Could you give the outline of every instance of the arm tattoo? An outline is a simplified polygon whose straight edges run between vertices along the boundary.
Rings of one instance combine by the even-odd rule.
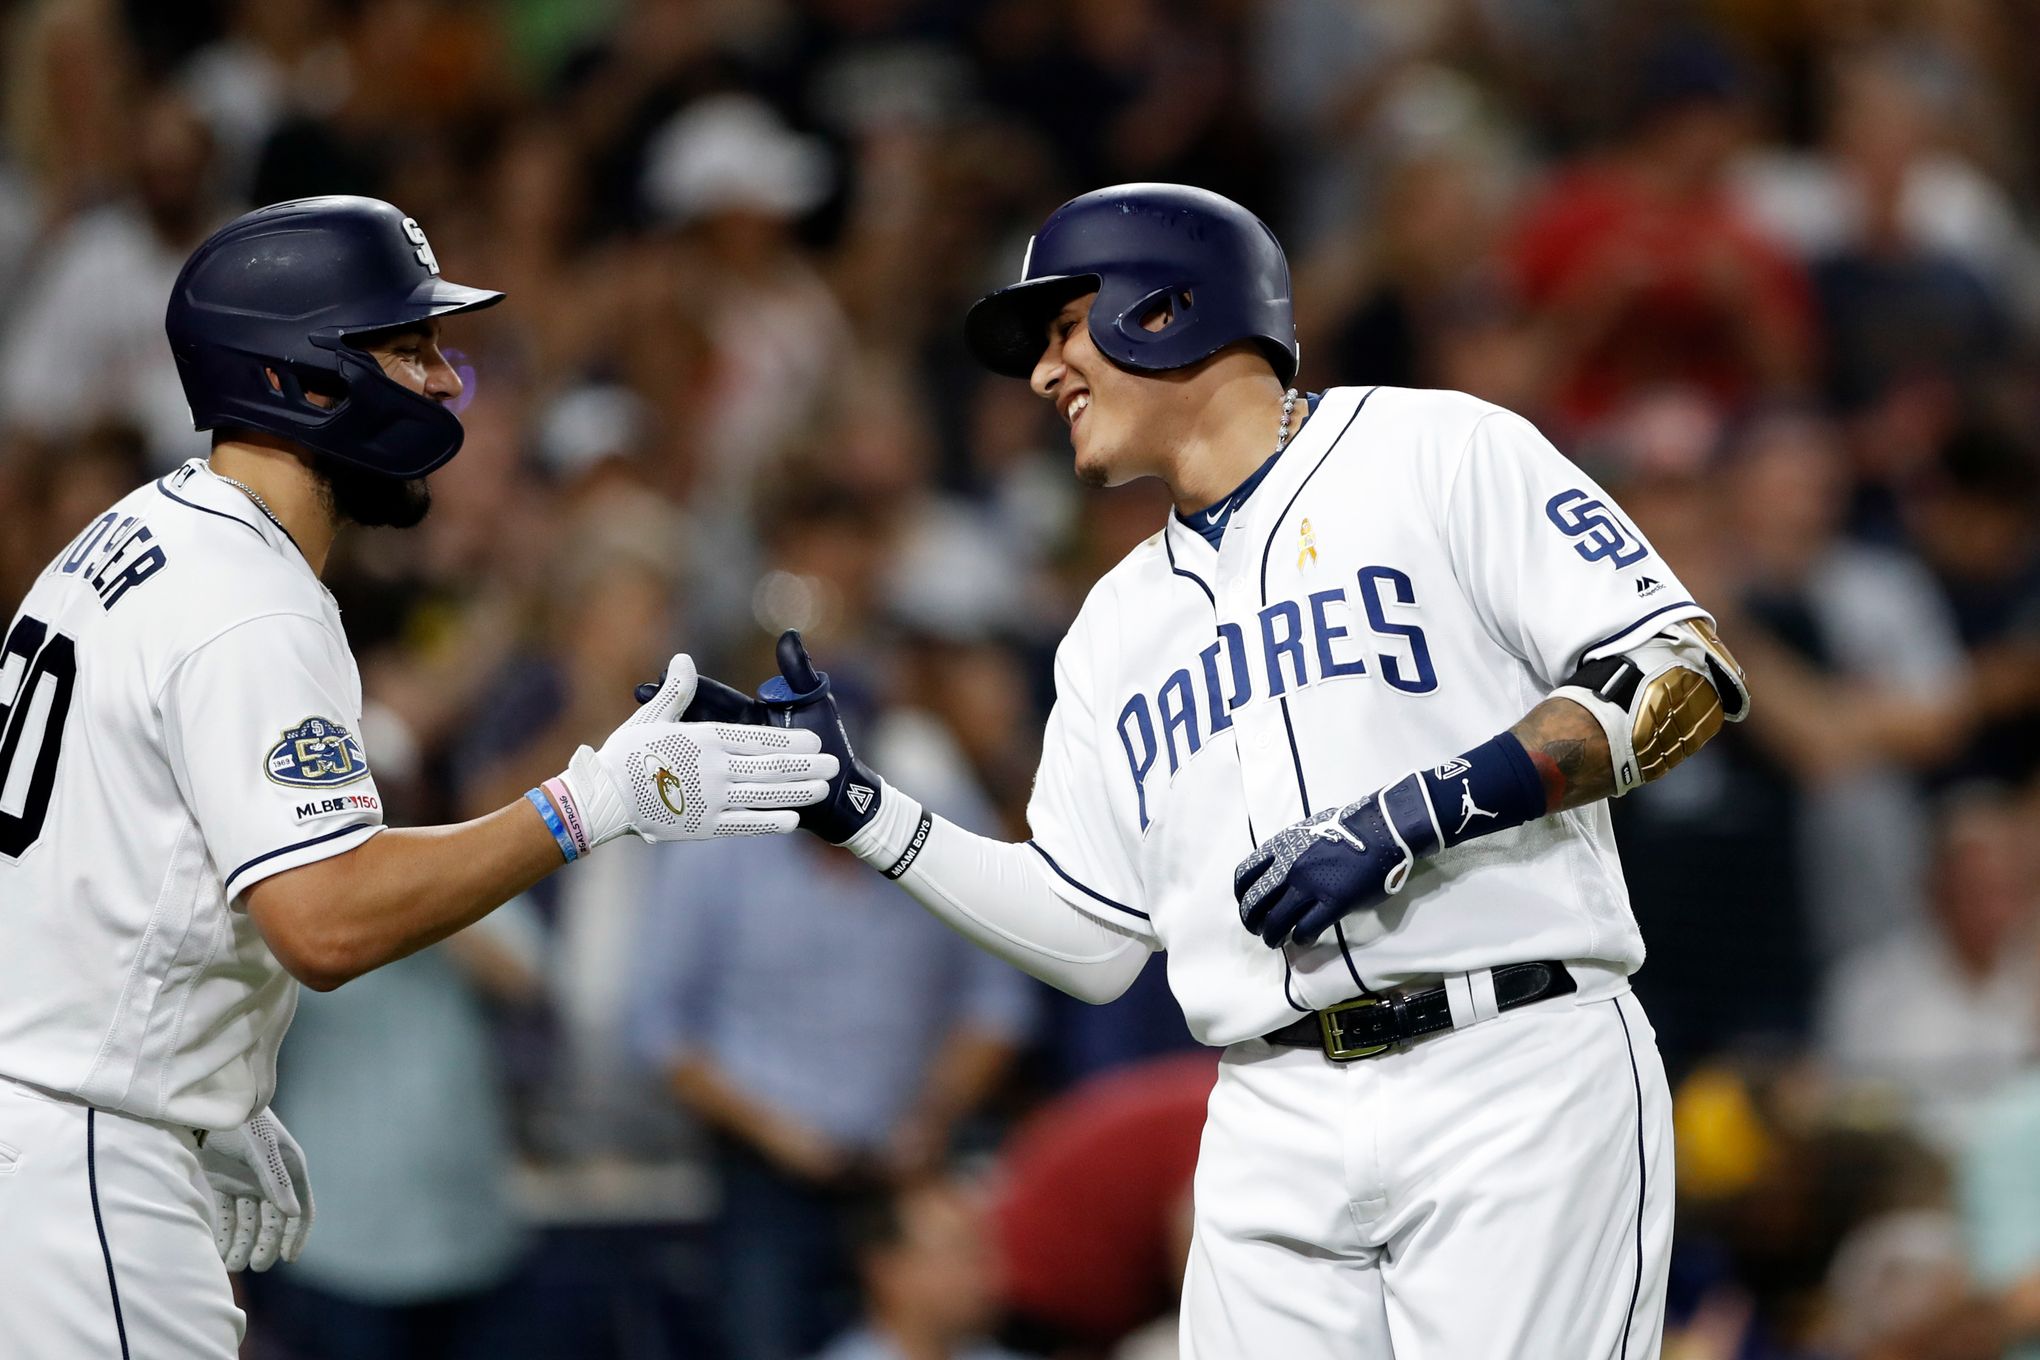
[[[1616,787],[1607,737],[1593,716],[1569,699],[1551,698],[1544,700],[1511,729],[1538,769],[1545,785],[1548,813],[1583,805],[1611,797]]]

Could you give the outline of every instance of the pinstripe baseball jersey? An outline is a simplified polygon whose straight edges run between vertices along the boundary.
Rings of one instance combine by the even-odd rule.
[[[196,460],[137,490],[83,529],[33,583],[0,650],[0,1075],[143,1118],[209,1129],[236,1126],[270,1101],[276,1051],[296,1005],[297,984],[277,962],[237,899],[261,878],[355,848],[382,827],[381,803],[359,739],[362,691],[334,602],[286,532],[242,493]]]
[[[1462,394],[1389,388],[1332,390],[1243,503],[1226,502],[1219,546],[1178,515],[1097,583],[1057,653],[1057,697],[1029,812],[1033,837],[1068,902],[1168,950],[1170,982],[1196,1036],[1214,1045],[1252,1038],[1314,1009],[1408,979],[1536,959],[1591,960],[1632,972],[1644,958],[1604,802],[1564,812],[1446,850],[1416,866],[1405,891],[1382,907],[1354,913],[1314,946],[1273,951],[1241,927],[1232,892],[1233,867],[1263,839],[1318,810],[1344,805],[1509,728],[1585,659],[1622,650],[1678,619],[1707,616],[1609,496],[1520,417]],[[1449,827],[1489,815],[1470,801],[1438,810]]]

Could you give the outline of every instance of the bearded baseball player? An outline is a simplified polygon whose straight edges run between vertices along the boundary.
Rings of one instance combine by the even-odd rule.
[[[1456,1360],[1655,1356],[1660,1343],[1673,1199],[1669,1096],[1652,1029],[1627,984],[1645,954],[1627,899],[1605,801],[1664,774],[1749,707],[1748,690],[1706,613],[1605,493],[1518,416],[1460,393],[1359,387],[1299,398],[1288,266],[1270,230],[1238,205],[1197,188],[1137,183],[1088,193],[1061,207],[1032,240],[1019,282],[979,301],[965,328],[972,350],[996,373],[1027,379],[1069,424],[1078,477],[1097,486],[1160,477],[1176,512],[1094,587],[1056,656],[1057,692],[1023,846],[986,840],[936,818],[857,761],[796,635],[781,639],[780,674],[752,702],[705,688],[700,711],[816,729],[844,769],[802,823],[880,868],[961,933],[1047,982],[1094,1003],[1118,996],[1157,948],[1193,1034],[1225,1049],[1202,1143],[1181,1352],[1198,1360]]]
[[[0,1352],[26,1357],[233,1357],[245,1330],[226,1272],[295,1258],[314,1219],[303,1154],[266,1107],[300,983],[325,990],[457,932],[556,868],[627,832],[658,841],[788,831],[838,767],[811,732],[677,722],[693,693],[695,667],[676,655],[660,693],[597,749],[582,746],[564,773],[500,811],[458,826],[387,830],[361,731],[361,684],[321,573],[342,523],[415,525],[430,504],[425,478],[459,451],[463,428],[448,406],[463,386],[438,347],[440,319],[494,305],[503,295],[446,282],[418,224],[385,202],[335,196],[279,204],[237,218],[197,249],[177,278],[166,327],[197,427],[215,432],[212,453],[138,489],[83,529],[36,580],[0,644],[0,1225]]]

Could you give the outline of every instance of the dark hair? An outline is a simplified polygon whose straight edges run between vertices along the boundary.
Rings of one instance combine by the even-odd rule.
[[[872,1183],[845,1197],[839,1213],[839,1230],[845,1250],[855,1259],[861,1260],[871,1254],[897,1247],[904,1239],[905,1231],[900,1202],[906,1192],[900,1187]]]
[[[1644,125],[1666,115],[1698,107],[1721,107],[1738,103],[1750,94],[1749,78],[1735,55],[1711,33],[1686,29],[1663,39],[1646,52],[1636,71],[1627,104],[1627,120],[1632,127]]]
[[[2030,446],[2000,426],[1974,422],[1959,427],[1940,449],[1938,471],[1946,489],[1971,497],[2031,507],[2040,496],[2040,467]]]

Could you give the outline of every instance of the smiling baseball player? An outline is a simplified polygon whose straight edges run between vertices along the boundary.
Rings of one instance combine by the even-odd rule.
[[[459,380],[437,347],[439,318],[494,305],[503,295],[446,282],[418,224],[379,200],[334,197],[283,203],[239,217],[198,248],[177,278],[166,325],[197,427],[215,431],[213,453],[137,490],[90,523],[36,580],[0,645],[0,1352],[10,1357],[233,1357],[245,1329],[225,1271],[295,1258],[314,1213],[303,1155],[266,1107],[300,983],[326,989],[455,933],[565,863],[628,831],[653,841],[787,831],[837,767],[812,735],[678,722],[697,679],[688,657],[674,656],[661,692],[597,750],[583,746],[560,776],[498,812],[458,826],[387,830],[361,731],[361,684],[321,571],[341,522],[414,525],[429,506],[425,478],[460,449]]]
[[[1673,1200],[1668,1094],[1652,1031],[1626,981],[1644,959],[1603,802],[1669,770],[1749,705],[1742,679],[1705,612],[1608,497],[1520,417],[1456,392],[1341,387],[1299,402],[1288,268],[1273,234],[1240,206],[1198,189],[1145,183],[1096,191],[1059,208],[1031,243],[1021,282],[979,301],[966,326],[972,350],[996,372],[1025,378],[1069,423],[1078,476],[1094,485],[1161,477],[1177,512],[1096,585],[1058,651],[1057,690],[1024,846],[987,841],[931,816],[856,760],[797,636],[781,639],[781,673],[748,709],[711,689],[699,701],[725,716],[810,726],[844,762],[829,799],[801,813],[803,824],[895,877],[933,912],[998,955],[1087,1001],[1116,997],[1157,947],[1195,1036],[1226,1049],[1203,1140],[1181,1338],[1185,1357],[1439,1360],[1653,1356],[1659,1347]]]

